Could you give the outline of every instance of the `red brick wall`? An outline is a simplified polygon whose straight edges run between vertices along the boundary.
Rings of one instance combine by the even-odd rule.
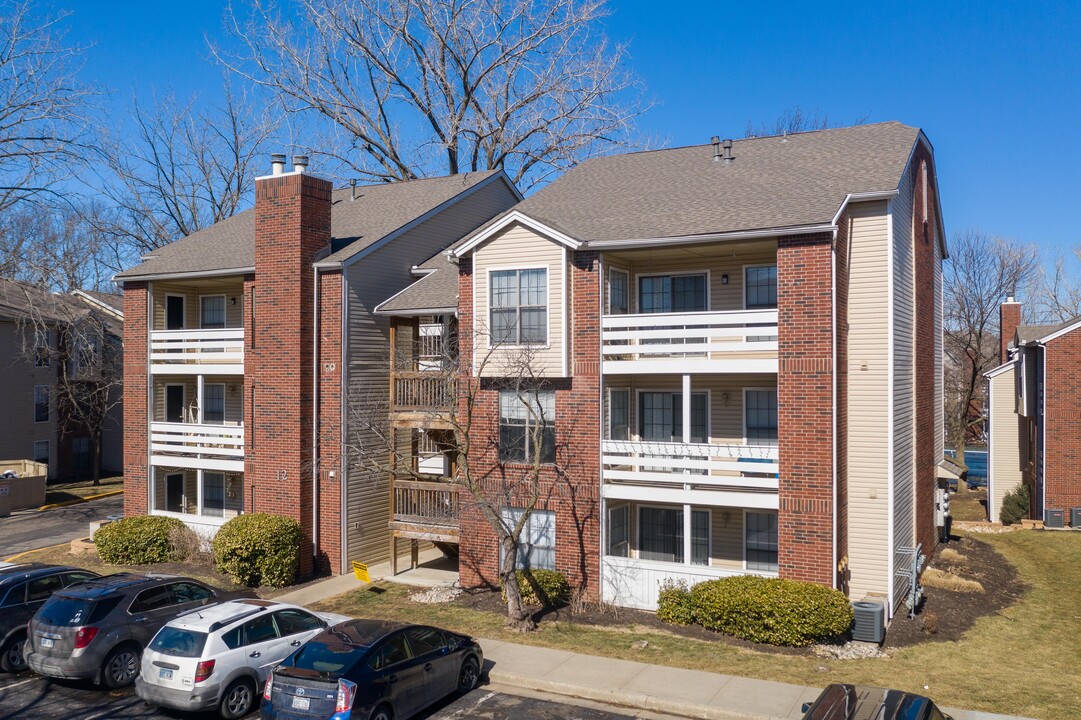
[[[935,285],[938,275],[935,246],[939,241],[935,219],[938,209],[934,191],[935,186],[933,160],[925,146],[920,144],[914,154],[915,180],[913,237],[914,287],[914,346],[915,437],[914,460],[916,541],[923,544],[925,554],[930,558],[939,536],[935,526],[934,499],[937,482],[937,465],[941,458],[935,456],[936,386],[934,350],[936,337]],[[927,189],[927,208],[924,207],[924,185]]]
[[[123,368],[124,474],[124,515],[143,515],[147,514],[148,490],[148,449],[147,445],[149,429],[147,411],[148,380],[147,355],[148,350],[147,285],[143,282],[126,282],[124,286],[124,345]]]
[[[1014,338],[1017,328],[1021,322],[1021,307],[1020,303],[1004,303],[1000,305],[1000,363],[1005,363],[1008,356],[1007,348]]]
[[[539,486],[540,499],[537,508],[554,511],[556,522],[556,568],[584,591],[587,598],[596,600],[600,597],[599,558],[600,529],[599,470],[600,409],[599,334],[600,262],[595,252],[574,253],[569,271],[570,315],[575,318],[570,336],[572,377],[546,380],[546,387],[555,391],[557,464],[543,469]],[[471,436],[470,463],[474,477],[483,482],[490,505],[521,505],[532,486],[530,465],[498,463],[498,380],[465,378],[462,383],[470,382],[476,387]],[[464,587],[498,586],[498,553],[497,538],[478,503],[470,503],[468,493],[462,495],[460,578]],[[468,367],[472,345],[472,263],[464,258],[459,267],[460,347],[463,369]]]
[[[341,483],[343,479],[341,463],[342,358],[342,275],[340,271],[321,273],[319,283],[319,330],[320,366],[317,370],[319,374],[319,454],[318,459],[320,488],[319,571],[338,573],[345,571],[341,566]]]
[[[306,174],[289,174],[259,179],[256,185],[255,229],[255,322],[245,357],[245,385],[248,398],[255,389],[254,415],[245,426],[246,460],[246,480],[255,510],[293,517],[300,522],[305,541],[301,556],[300,575],[309,575],[313,572],[312,521],[313,333],[313,272],[311,266],[317,252],[327,246],[330,238],[331,182]]]
[[[808,236],[786,236],[779,238],[777,254],[779,334],[778,348],[779,502],[778,532],[779,572],[782,577],[833,585],[835,578],[833,563],[833,516],[834,500],[833,459],[833,295],[830,233]]]
[[[1078,478],[1077,469],[1081,464],[1081,408],[1078,403],[1081,396],[1081,332],[1075,331],[1058,337],[1047,344],[1045,357],[1046,391],[1044,415],[1045,429],[1044,508],[1063,509],[1066,523],[1070,522],[1070,508],[1081,507],[1081,482]]]

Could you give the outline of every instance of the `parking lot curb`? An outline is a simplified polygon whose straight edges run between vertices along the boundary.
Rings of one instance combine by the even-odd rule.
[[[69,546],[71,542],[66,542],[34,549],[18,553],[9,557],[3,559],[3,562],[14,562],[30,554],[44,550]]]
[[[99,499],[118,495],[123,493],[124,489],[117,489],[81,498],[74,499],[61,502],[44,505],[37,509],[39,512],[57,508],[69,506],[83,503]]]

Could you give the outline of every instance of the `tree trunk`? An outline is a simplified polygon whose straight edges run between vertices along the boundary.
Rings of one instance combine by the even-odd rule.
[[[102,441],[100,432],[92,433],[91,473],[93,482],[93,486],[100,486],[101,454],[101,447]]]
[[[519,632],[530,632],[536,629],[536,624],[532,619],[522,600],[521,593],[517,577],[517,546],[511,536],[507,535],[502,538],[503,554],[500,575],[507,604],[507,626]]]

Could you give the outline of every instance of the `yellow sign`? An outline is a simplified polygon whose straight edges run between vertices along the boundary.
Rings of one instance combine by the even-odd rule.
[[[354,574],[357,579],[362,582],[369,583],[371,582],[367,565],[354,561],[353,560],[352,565]]]

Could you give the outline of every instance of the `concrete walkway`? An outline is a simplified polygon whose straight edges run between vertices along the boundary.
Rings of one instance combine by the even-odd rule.
[[[660,666],[480,638],[485,655],[485,664],[490,682],[501,686],[561,695],[613,705],[693,718],[716,720],[799,720],[802,716],[802,704],[816,698],[821,689],[724,674]],[[389,563],[369,567],[372,581],[383,580],[428,587],[450,584],[458,579],[437,550],[421,554],[419,567],[391,577]],[[276,598],[297,604],[310,604],[365,585],[350,574],[321,581]],[[944,708],[956,720],[1024,720],[1001,715]]]

